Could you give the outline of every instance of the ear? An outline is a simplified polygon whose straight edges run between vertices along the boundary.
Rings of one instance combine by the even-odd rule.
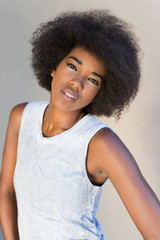
[[[52,78],[53,78],[55,74],[55,70],[52,70],[51,73]]]

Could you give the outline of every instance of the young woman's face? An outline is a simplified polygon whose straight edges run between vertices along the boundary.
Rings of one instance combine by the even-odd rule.
[[[98,93],[102,85],[102,82],[105,77],[106,73],[105,67],[101,60],[96,57],[83,48],[81,47],[76,47],[63,59],[56,69],[51,72],[51,76],[53,77],[51,89],[51,101],[54,106],[59,108],[63,111],[69,112],[74,111],[81,112],[83,108],[92,102]]]

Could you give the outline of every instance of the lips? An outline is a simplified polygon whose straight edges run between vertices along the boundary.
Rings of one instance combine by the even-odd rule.
[[[69,89],[63,89],[62,92],[63,93],[68,97],[74,100],[76,100],[78,96],[77,95],[73,90]]]

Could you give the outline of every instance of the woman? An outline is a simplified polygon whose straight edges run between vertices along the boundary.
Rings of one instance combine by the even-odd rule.
[[[134,99],[138,90],[140,75],[140,71],[138,55],[139,49],[134,36],[126,23],[106,11],[95,10],[82,13],[74,12],[62,14],[54,20],[40,26],[34,34],[31,41],[33,48],[32,66],[41,86],[50,91],[50,102],[35,102],[25,103],[15,106],[11,112],[4,149],[0,187],[1,194],[0,217],[3,233],[6,240],[54,239],[59,240],[84,239],[91,240],[105,239],[102,227],[96,218],[96,214],[103,185],[106,180],[110,179],[140,232],[145,240],[160,240],[160,204],[156,196],[146,182],[130,152],[114,132],[106,125],[95,119],[91,114],[109,116],[114,115],[118,119],[121,115],[122,110]]]

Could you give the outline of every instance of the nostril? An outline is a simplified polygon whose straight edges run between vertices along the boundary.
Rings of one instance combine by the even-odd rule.
[[[77,92],[80,88],[78,85],[76,88],[76,90]]]
[[[73,88],[77,91],[81,90],[83,87],[82,81],[81,83],[79,80],[75,79],[71,81],[70,80],[70,84],[72,87]]]

